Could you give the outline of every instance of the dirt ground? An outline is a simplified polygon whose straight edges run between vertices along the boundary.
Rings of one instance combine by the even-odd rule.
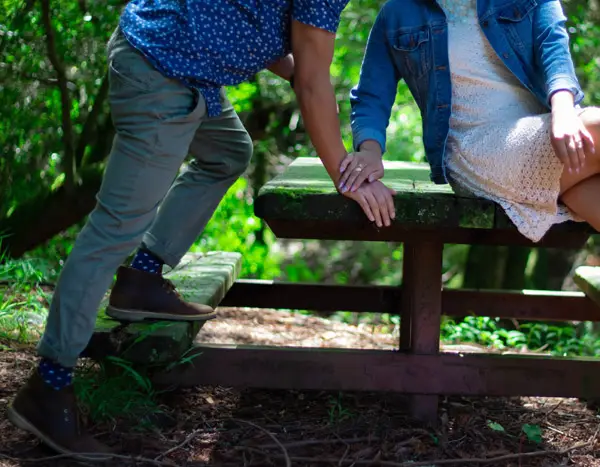
[[[112,466],[149,466],[214,467],[279,466],[309,467],[326,466],[474,466],[511,467],[600,466],[600,416],[576,400],[537,398],[450,398],[442,401],[441,424],[433,429],[415,423],[406,416],[406,399],[399,395],[382,394],[247,390],[242,391],[218,387],[199,387],[161,395],[164,413],[154,431],[141,433],[135,425],[124,421],[92,427],[92,431],[102,440],[118,448],[122,455],[106,464]],[[318,347],[394,348],[397,336],[369,326],[352,326],[317,318],[265,310],[221,309],[220,318],[207,324],[200,334],[203,342],[298,345]],[[42,446],[32,437],[15,429],[6,421],[5,412],[8,403],[35,363],[34,350],[29,348],[0,351],[0,467],[35,465],[46,467],[82,465],[65,458],[52,458],[53,453]],[[541,428],[541,438],[537,443],[527,439],[522,430],[528,425]]]

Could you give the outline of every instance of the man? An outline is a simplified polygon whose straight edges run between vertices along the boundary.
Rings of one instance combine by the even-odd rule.
[[[290,81],[295,90],[308,133],[322,162],[337,187],[341,162],[347,154],[341,138],[335,100],[329,72],[340,15],[349,0],[132,0],[126,7],[108,48],[111,111],[117,133],[94,211],[90,215],[62,271],[51,306],[45,332],[38,347],[41,362],[8,410],[10,420],[58,451],[91,460],[107,458],[108,449],[80,428],[71,381],[74,366],[93,333],[98,307],[117,270],[117,280],[111,294],[108,315],[127,322],[149,318],[173,320],[208,320],[216,314],[211,308],[184,302],[161,275],[163,263],[174,267],[197,238],[231,184],[245,171],[252,153],[252,142],[221,87],[241,83],[265,68]],[[389,224],[391,191],[378,181],[343,194],[358,202],[372,221]],[[141,246],[129,267],[119,266],[137,246]],[[194,157],[187,170],[178,176],[178,172],[188,153]]]

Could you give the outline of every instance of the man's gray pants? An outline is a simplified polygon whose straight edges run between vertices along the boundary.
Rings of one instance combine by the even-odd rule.
[[[208,118],[204,99],[198,92],[162,75],[137,51],[131,46],[118,29],[108,44],[109,79],[110,87],[109,100],[116,133],[103,181],[97,197],[97,204],[79,235],[61,273],[51,306],[44,334],[38,346],[39,354],[68,367],[73,367],[92,336],[100,303],[111,283],[116,270],[136,247],[142,245],[174,268],[200,234],[228,189],[246,169],[252,153],[252,141],[235,111],[223,94],[223,113],[215,118]],[[190,153],[193,157],[187,169],[178,175],[181,166]]]

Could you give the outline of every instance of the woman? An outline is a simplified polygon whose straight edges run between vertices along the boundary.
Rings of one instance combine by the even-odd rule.
[[[385,133],[399,80],[405,80],[421,111],[424,130],[423,139],[433,181],[441,184],[449,182],[457,193],[468,192],[497,202],[523,235],[535,242],[539,241],[554,224],[569,220],[584,220],[600,231],[600,159],[593,145],[600,136],[600,111],[595,108],[582,109],[578,106],[583,97],[573,66],[563,12],[559,0],[440,0],[434,3],[411,0],[391,0],[380,12],[371,32],[362,68],[360,82],[351,94],[354,141],[360,152],[346,158],[343,164],[342,190],[364,186],[363,181],[382,177],[381,157],[385,147]],[[364,167],[360,172],[354,170],[358,164]]]
[[[167,320],[206,320],[215,316],[213,309],[184,302],[161,275],[163,263],[174,268],[201,232],[229,187],[245,171],[252,152],[252,142],[221,88],[240,83],[266,67],[293,83],[309,135],[333,182],[338,184],[340,164],[346,153],[341,137],[329,69],[333,54],[336,28],[347,0],[278,0],[267,2],[248,0],[131,0],[108,47],[111,113],[117,132],[96,207],[81,232],[62,271],[50,310],[45,332],[38,348],[42,360],[7,412],[14,424],[32,433],[55,450],[81,458],[94,460],[106,457],[107,448],[86,433],[79,427],[75,396],[71,385],[73,368],[92,335],[98,307],[118,268],[117,280],[111,294],[107,314],[122,321],[135,321],[147,318]],[[358,202],[373,221],[373,210],[387,212],[392,192],[379,182],[345,195]],[[130,267],[119,267],[132,250],[141,245]],[[188,153],[194,157],[185,173],[177,174]]]

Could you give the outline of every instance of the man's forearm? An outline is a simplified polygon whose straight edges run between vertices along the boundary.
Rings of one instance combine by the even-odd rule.
[[[305,126],[309,134],[311,141],[331,178],[337,187],[340,174],[339,170],[341,162],[347,154],[341,136],[339,119],[337,113],[335,93],[327,75],[319,79],[312,79],[308,82],[297,81],[295,89]]]

